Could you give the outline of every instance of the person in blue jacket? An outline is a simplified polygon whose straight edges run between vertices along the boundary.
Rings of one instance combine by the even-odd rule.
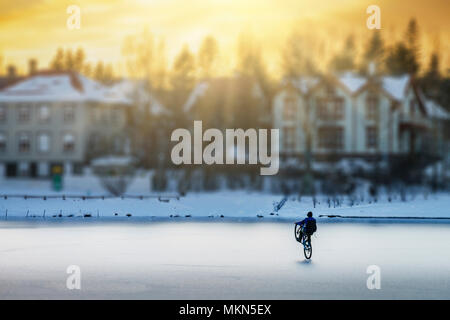
[[[300,221],[295,223],[296,225],[303,226],[305,231],[308,236],[308,240],[310,243],[311,239],[311,235],[317,230],[316,218],[313,218],[313,214],[311,211],[307,213],[307,217],[304,219]],[[300,233],[299,239],[301,240],[303,236],[303,229]]]

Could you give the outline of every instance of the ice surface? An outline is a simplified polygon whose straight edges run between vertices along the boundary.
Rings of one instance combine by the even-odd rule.
[[[0,299],[26,298],[53,299],[93,298],[156,299],[450,299],[450,224],[319,224],[317,235],[313,237],[313,256],[310,262],[305,260],[299,244],[294,240],[293,227],[290,223],[189,223],[103,224],[77,225],[67,224],[49,225],[22,223],[0,222]],[[81,290],[66,290],[67,268],[70,264],[81,267]],[[381,273],[381,290],[368,290],[366,284],[369,265],[379,265]]]

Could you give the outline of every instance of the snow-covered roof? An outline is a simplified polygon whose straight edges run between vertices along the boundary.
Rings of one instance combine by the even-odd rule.
[[[367,82],[367,78],[351,73],[346,73],[344,74],[337,77],[337,78],[344,86],[348,88],[348,89],[352,94],[356,92]]]
[[[119,92],[135,103],[140,106],[148,107],[150,112],[155,115],[159,115],[161,114],[168,113],[168,111],[160,101],[156,98],[147,90],[145,81],[135,80],[123,80],[118,82],[112,86],[112,91]]]
[[[404,98],[406,90],[410,81],[410,75],[398,76],[400,77],[388,76],[383,76],[379,78],[383,89],[396,100],[401,100]],[[351,94],[357,93],[362,87],[368,83],[369,78],[351,72],[347,72],[335,76],[335,79],[348,89]],[[304,94],[306,94],[320,82],[321,77],[299,77],[295,79],[283,79],[282,83],[283,85],[290,83]]]
[[[410,80],[410,76],[408,75],[403,75],[405,76],[393,77],[394,76],[389,76],[381,77],[382,85],[383,89],[391,95],[396,99],[398,100],[402,100],[403,99]]]
[[[445,120],[450,120],[450,113],[447,111],[441,106],[435,102],[429,99],[425,99],[424,102],[424,106],[426,110],[427,115],[431,118]]]
[[[123,94],[93,80],[79,74],[71,72],[61,72],[57,73],[47,73],[37,74],[27,78],[14,85],[6,88],[0,92],[0,102],[44,102],[60,101],[83,102],[88,101],[115,104],[129,104],[130,100],[126,98]]]
[[[320,81],[320,77],[311,77],[307,76],[309,77],[299,77],[294,79],[290,78],[286,78],[282,80],[282,84],[285,85],[289,83],[299,90],[302,94],[306,94],[312,88]]]

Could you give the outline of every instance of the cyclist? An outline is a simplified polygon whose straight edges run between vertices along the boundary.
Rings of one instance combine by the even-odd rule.
[[[311,240],[311,236],[317,229],[316,220],[317,219],[313,218],[313,214],[311,211],[307,213],[307,218],[306,218],[301,221],[294,223],[302,228],[304,225],[304,229],[308,237],[308,241],[310,242]],[[303,234],[303,227],[300,232],[300,236],[299,237],[300,241],[301,241]]]

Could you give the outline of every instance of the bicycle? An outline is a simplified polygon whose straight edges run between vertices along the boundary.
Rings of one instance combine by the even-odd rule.
[[[295,232],[295,239],[303,245],[304,249],[304,254],[305,258],[309,260],[311,258],[312,254],[312,248],[311,237],[307,235],[306,231],[304,226],[300,226],[296,224],[294,232]],[[302,233],[302,239],[300,239],[300,233]]]

